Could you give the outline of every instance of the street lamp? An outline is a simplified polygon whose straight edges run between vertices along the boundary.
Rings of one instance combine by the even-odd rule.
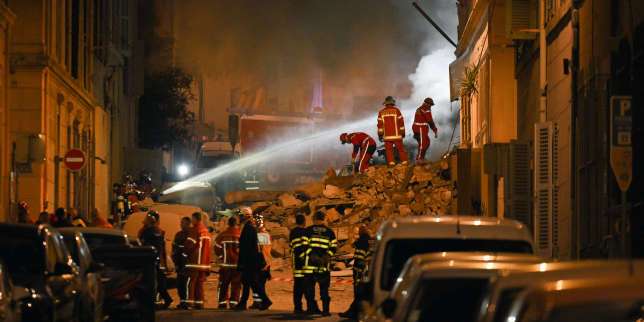
[[[177,174],[180,176],[178,177],[184,178],[190,174],[190,167],[186,164],[180,164],[177,168]]]

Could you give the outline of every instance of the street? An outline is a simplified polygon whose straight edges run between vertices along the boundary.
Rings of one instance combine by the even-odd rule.
[[[248,322],[261,321],[313,321],[320,322],[347,321],[334,314],[330,317],[295,315],[288,311],[266,310],[268,311],[247,311],[243,312],[229,311],[224,311],[211,309],[196,311],[178,311],[176,310],[157,312],[157,322],[199,322],[222,321]]]

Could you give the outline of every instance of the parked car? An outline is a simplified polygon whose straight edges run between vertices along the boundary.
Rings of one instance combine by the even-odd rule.
[[[21,321],[21,312],[20,299],[21,297],[17,290],[14,294],[14,288],[5,264],[0,259],[0,322],[17,322]],[[22,296],[27,296],[26,292]]]
[[[475,216],[443,216],[441,217],[410,217],[393,219],[382,224],[376,236],[376,246],[365,282],[361,285],[365,299],[371,306],[378,307],[392,289],[399,274],[407,260],[414,255],[423,253],[446,252],[471,252],[476,251],[533,254],[532,236],[528,229],[522,224],[513,220]]]
[[[103,309],[109,321],[139,321],[150,322],[155,321],[156,272],[158,257],[156,250],[152,247],[131,245],[128,236],[124,231],[116,229],[92,228],[85,228],[75,227],[68,230],[81,233],[86,240],[94,261],[100,263],[103,267],[100,272],[105,295]]]
[[[509,311],[513,302],[520,293],[531,287],[553,281],[571,279],[598,278],[611,278],[635,276],[644,276],[644,260],[585,260],[583,261],[557,262],[536,264],[536,269],[528,273],[517,273],[499,277],[482,301],[480,315],[476,320],[480,322],[488,322],[505,321],[510,317]]]
[[[521,292],[510,308],[508,319],[502,321],[527,322],[537,321],[544,322],[556,322],[579,321],[601,322],[644,321],[644,278],[638,277],[604,278],[578,279],[553,281],[527,289]]]
[[[103,312],[104,290],[100,272],[104,267],[93,260],[90,250],[81,232],[73,228],[59,228],[58,230],[61,234],[70,253],[75,263],[78,265],[82,279],[81,308],[80,316],[82,321],[91,322],[102,322],[104,319]]]
[[[498,276],[508,274],[515,271],[527,271],[537,269],[533,264],[543,261],[539,257],[527,254],[506,254],[500,255],[492,253],[437,253],[431,254],[416,255],[408,260],[388,298],[384,301],[379,309],[365,307],[363,320],[380,321],[391,319],[397,321],[401,320],[440,321],[451,315],[453,321],[472,321],[479,313],[479,303],[489,288],[489,284]],[[456,311],[450,312],[450,300],[458,304],[460,308]],[[426,311],[430,308],[432,312]]]
[[[12,275],[13,282],[16,288],[23,288],[28,295],[21,299],[23,321],[78,321],[80,308],[80,295],[82,291],[82,282],[78,267],[74,262],[65,246],[62,236],[54,229],[45,225],[38,226],[30,225],[0,223],[0,258],[4,261]]]

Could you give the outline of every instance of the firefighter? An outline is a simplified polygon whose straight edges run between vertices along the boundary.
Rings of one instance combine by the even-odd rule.
[[[337,240],[333,231],[325,225],[325,214],[319,210],[314,216],[314,224],[306,229],[305,235],[308,240],[307,250],[304,254],[304,269],[310,271],[308,275],[308,285],[306,295],[308,307],[307,313],[314,314],[320,313],[324,316],[330,316],[330,301],[329,290],[331,277],[330,274],[330,267],[331,257],[335,254],[337,247]],[[315,285],[319,284],[319,292],[323,307],[322,311],[320,312],[315,299]]]
[[[368,228],[364,225],[360,225],[358,233],[358,239],[353,244],[354,250],[353,263],[353,267],[352,269],[353,273],[354,299],[348,310],[340,314],[341,317],[351,319],[356,319],[358,316],[358,303],[360,302],[362,293],[359,287],[359,283],[364,277],[367,271],[368,264],[371,256],[371,235]]]
[[[351,134],[343,133],[340,136],[340,140],[342,144],[352,143],[353,147],[352,158],[352,163],[354,166],[354,173],[363,173],[369,166],[369,162],[376,149],[376,144],[375,140],[365,133],[361,132],[349,133]]]
[[[313,271],[308,271],[303,269],[304,261],[303,254],[306,250],[308,245],[308,238],[306,237],[305,218],[304,214],[297,214],[295,217],[296,227],[292,229],[289,235],[294,283],[293,288],[293,293],[294,313],[298,314],[304,312],[302,308],[302,298],[305,294],[306,288],[306,274],[310,275]],[[308,303],[307,308],[310,307],[310,303]]]
[[[185,268],[187,256],[184,250],[184,246],[190,232],[191,226],[191,217],[183,217],[180,222],[181,230],[176,233],[173,240],[171,257],[175,265],[175,269],[177,273],[177,292],[180,299],[180,304],[176,307],[179,309],[188,309],[188,305],[186,301],[188,300],[188,290],[187,286],[188,276]]]
[[[388,165],[395,165],[394,152],[394,147],[398,152],[399,158],[402,164],[407,164],[407,155],[403,145],[403,140],[405,136],[405,128],[403,116],[396,105],[395,99],[391,96],[387,96],[383,103],[384,107],[379,111],[377,127],[378,127],[378,134],[380,142],[384,142],[386,157]]]
[[[173,301],[167,290],[166,269],[165,233],[159,226],[160,215],[155,211],[151,210],[147,214],[143,222],[143,226],[137,235],[143,246],[151,246],[156,249],[159,259],[157,269],[157,291],[163,301],[162,308],[167,309]]]
[[[263,260],[263,256],[260,252],[258,236],[258,232],[251,208],[242,206],[241,210],[243,217],[243,226],[240,237],[239,246],[240,253],[239,254],[238,269],[241,273],[242,285],[242,294],[239,303],[235,308],[237,310],[246,310],[247,301],[251,290],[259,296],[263,301],[263,305],[267,308],[272,304],[266,293],[261,290],[258,284],[259,274],[266,264]]]
[[[422,105],[416,110],[412,129],[414,136],[418,143],[418,150],[416,158],[417,161],[424,160],[427,151],[430,145],[429,132],[430,128],[434,133],[436,139],[438,136],[438,131],[432,117],[431,108],[434,104],[433,99],[428,97],[424,101]]]
[[[237,265],[239,256],[239,248],[240,230],[237,224],[237,219],[231,216],[228,220],[228,227],[216,237],[214,245],[215,254],[219,257],[219,303],[218,307],[221,309],[232,308],[237,305],[239,301],[241,282],[241,277],[240,273],[237,269]],[[228,292],[230,288],[230,296]]]
[[[266,292],[266,282],[272,278],[270,270],[271,264],[271,254],[272,244],[270,235],[263,223],[263,215],[255,215],[255,221],[258,228],[258,244],[260,256],[260,271],[258,272],[257,285],[257,290],[254,290],[253,295],[253,308],[256,308],[260,310],[266,310],[273,304]]]
[[[192,227],[184,245],[184,251],[187,255],[186,268],[187,276],[188,298],[186,302],[196,309],[203,309],[204,301],[204,291],[203,286],[210,269],[211,238],[208,230],[202,222],[203,213],[199,212],[192,213]]]

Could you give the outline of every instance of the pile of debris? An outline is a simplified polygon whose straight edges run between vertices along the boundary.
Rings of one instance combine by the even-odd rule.
[[[412,166],[398,165],[393,167],[381,166],[371,166],[365,174],[349,176],[337,176],[334,170],[330,169],[322,181],[303,185],[289,192],[249,191],[232,192],[226,196],[226,203],[249,204],[255,212],[261,212],[264,217],[265,226],[273,238],[273,257],[288,257],[288,239],[289,229],[293,227],[295,214],[300,213],[306,215],[307,225],[312,223],[312,214],[319,210],[326,213],[327,222],[335,231],[340,244],[339,255],[352,253],[352,242],[357,233],[358,225],[365,224],[375,233],[381,223],[389,218],[401,216],[444,215],[452,213],[456,200],[454,182],[451,178],[449,165],[447,161]]]

